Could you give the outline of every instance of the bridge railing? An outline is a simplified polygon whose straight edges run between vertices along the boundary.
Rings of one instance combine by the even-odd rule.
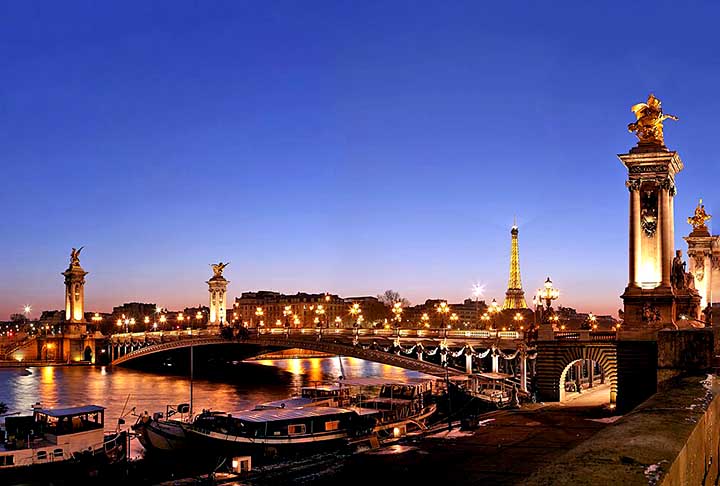
[[[555,339],[561,341],[586,341],[609,342],[615,341],[617,337],[617,333],[614,331],[601,331],[579,330],[574,330],[572,331],[556,331],[554,334]]]
[[[307,337],[321,335],[326,337],[337,336],[370,338],[379,337],[390,339],[398,337],[402,339],[461,339],[465,338],[476,339],[492,339],[515,340],[523,339],[523,333],[516,331],[476,330],[409,329],[381,329],[315,328],[304,328],[264,327],[266,328],[248,329],[249,335],[280,335],[298,337]],[[112,342],[119,343],[130,341],[159,340],[173,340],[220,335],[217,331],[208,329],[187,330],[150,331],[146,332],[120,333],[112,335]]]

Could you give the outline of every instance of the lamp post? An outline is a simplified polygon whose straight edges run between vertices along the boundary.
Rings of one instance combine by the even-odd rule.
[[[447,302],[442,302],[436,307],[436,311],[440,314],[441,321],[440,326],[443,330],[443,335],[446,337],[447,328],[446,330],[445,325],[444,317],[450,310],[449,306],[448,306]]]
[[[490,312],[491,322],[491,330],[495,330],[496,318],[497,314],[501,311],[501,307],[498,303],[494,297],[488,309],[489,314]]]
[[[542,289],[538,289],[537,294],[537,302],[541,302],[544,301],[546,306],[546,311],[550,311],[551,307],[553,301],[559,298],[559,290],[554,288],[550,276],[546,280]]]
[[[430,327],[430,322],[429,324],[430,319],[429,315],[427,313],[423,313],[420,319],[423,325],[423,327],[428,328]]]
[[[353,319],[354,320],[353,327],[359,327],[358,324],[358,316],[361,315],[362,311],[359,303],[353,303],[350,307],[349,312]]]
[[[283,314],[283,315],[285,319],[285,327],[289,329],[290,325],[289,319],[292,314],[292,307],[289,305],[285,306],[284,305]]]
[[[524,328],[523,324],[522,323],[524,319],[523,315],[519,313],[516,313],[513,317],[514,324],[513,329],[514,330],[523,330]]]
[[[457,321],[459,320],[459,316],[455,313],[452,313],[449,318],[451,322],[447,329],[449,330],[449,329],[457,327]]]
[[[262,307],[256,307],[255,314],[256,317],[258,321],[257,328],[258,326],[258,330],[260,326],[260,322],[262,322],[262,318],[264,315],[264,311]]]
[[[482,324],[481,328],[486,329],[488,326],[488,324],[491,318],[487,311],[486,313],[485,311],[481,317],[480,315],[480,320]]]
[[[399,330],[402,318],[402,314],[403,310],[401,302],[397,302],[393,304],[392,311],[394,315],[394,325],[396,333],[396,336],[399,336]]]
[[[165,314],[163,314],[159,316],[159,321],[161,325],[161,329],[164,329],[167,318]]]
[[[316,324],[319,323],[321,324],[321,320],[324,315],[325,324],[325,327],[328,328],[329,326],[327,319],[327,316],[326,311],[323,305],[322,304],[318,304],[315,309],[315,312],[317,316],[316,319]],[[329,298],[328,294],[325,299]]]
[[[588,329],[591,331],[596,331],[598,328],[597,319],[595,315],[591,312],[588,317]]]

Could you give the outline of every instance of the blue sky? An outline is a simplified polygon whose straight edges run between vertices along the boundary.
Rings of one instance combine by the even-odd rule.
[[[716,149],[720,53],[715,32],[720,7],[709,3],[617,2],[602,5],[495,2],[27,2],[0,5],[0,156],[2,171],[0,234],[0,318],[30,303],[38,310],[63,306],[62,276],[71,247],[84,245],[88,310],[105,310],[124,301],[151,301],[170,308],[205,303],[210,261],[229,261],[230,295],[254,289],[329,291],[343,295],[376,294],[393,287],[415,303],[434,296],[461,301],[477,280],[487,285],[486,297],[501,300],[507,285],[510,224],[518,216],[523,283],[529,295],[550,275],[563,294],[559,303],[598,313],[616,313],[627,277],[627,194],[624,169],[616,156],[636,143],[625,127],[634,118],[629,108],[653,91],[679,122],[666,122],[666,143],[682,156],[686,169],[677,177],[676,228],[678,249],[690,228],[684,222],[701,195],[710,213],[719,206]]]

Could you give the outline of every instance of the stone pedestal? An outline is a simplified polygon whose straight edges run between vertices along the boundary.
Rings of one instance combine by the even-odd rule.
[[[209,307],[210,313],[209,317],[208,328],[217,330],[220,327],[226,322],[226,298],[228,281],[220,275],[214,275],[207,283],[209,286]]]
[[[617,155],[629,171],[626,185],[630,192],[629,223],[629,275],[627,288],[622,296],[625,307],[623,334],[637,334],[640,340],[651,338],[658,329],[675,328],[676,310],[674,293],[671,287],[671,272],[674,249],[674,217],[675,175],[682,170],[683,164],[678,154],[660,146],[639,145],[626,154]]]
[[[712,268],[717,265],[712,264],[716,261],[713,257],[713,252],[714,248],[720,247],[720,236],[712,236],[706,226],[694,229],[689,235],[684,238],[688,246],[688,267],[689,271],[693,276],[695,289],[697,289],[701,299],[700,308],[704,309],[713,301],[713,293],[714,287],[720,284],[720,281],[715,280],[718,268]]]
[[[85,280],[84,278],[87,274],[79,264],[71,264],[66,271],[61,274],[65,277],[65,321],[71,323],[85,323],[84,312],[84,288]]]

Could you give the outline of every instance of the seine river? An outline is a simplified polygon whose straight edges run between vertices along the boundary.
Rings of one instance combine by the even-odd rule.
[[[33,404],[39,401],[44,408],[65,407],[95,404],[106,407],[105,429],[113,430],[122,414],[126,416],[126,427],[135,422],[135,417],[128,415],[134,406],[136,413],[164,411],[166,406],[189,402],[190,377],[156,374],[122,368],[98,367],[43,367],[23,369],[0,369],[0,400],[8,405],[10,412],[30,413]],[[205,376],[193,380],[193,402],[195,412],[205,408],[229,411],[251,408],[258,403],[287,397],[298,393],[300,387],[335,380],[342,374],[338,358],[292,359],[268,360],[243,363],[221,377]],[[342,358],[343,371],[347,377],[379,377],[398,379],[421,377],[420,373],[353,358]],[[133,444],[133,456],[141,450],[140,444]]]

